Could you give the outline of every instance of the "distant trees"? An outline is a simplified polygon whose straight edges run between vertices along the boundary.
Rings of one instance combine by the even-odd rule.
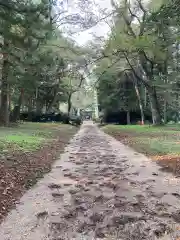
[[[162,1],[157,3],[153,1],[145,3],[141,0],[131,1],[124,0],[119,3],[112,1],[112,5],[114,9],[114,20],[111,26],[111,34],[104,44],[103,50],[101,50],[101,59],[97,65],[95,72],[99,82],[99,91],[101,93],[102,85],[105,84],[104,78],[106,77],[114,87],[111,93],[109,88],[104,86],[104,97],[100,94],[100,101],[103,102],[119,103],[119,108],[123,108],[127,101],[125,97],[123,101],[120,92],[126,93],[120,83],[132,81],[132,88],[131,93],[135,91],[136,99],[129,100],[128,105],[129,109],[135,100],[138,105],[141,113],[142,123],[144,120],[144,110],[149,109],[152,114],[152,120],[154,125],[166,123],[171,111],[179,112],[179,50],[179,25],[180,21],[179,14],[179,6],[177,1]]]
[[[86,12],[69,14],[58,1],[45,0],[35,1],[30,0],[24,1],[6,1],[0,0],[0,18],[1,22],[0,31],[0,71],[1,79],[0,112],[0,124],[8,126],[11,121],[17,122],[21,108],[39,113],[43,111],[50,112],[57,110],[60,102],[68,102],[68,113],[71,109],[74,101],[73,97],[80,91],[84,92],[84,79],[90,76],[89,65],[93,68],[93,73],[97,78],[100,104],[105,111],[110,108],[121,109],[127,112],[134,110],[139,109],[141,114],[141,121],[144,122],[144,112],[148,110],[152,112],[152,120],[155,125],[167,123],[169,116],[175,115],[178,120],[179,110],[179,78],[179,62],[180,56],[179,51],[180,9],[178,1],[163,0],[159,2],[152,0],[147,2],[140,0],[131,1],[123,0],[119,2],[112,1],[112,8],[107,15],[112,17],[111,30],[107,40],[97,39],[95,43],[91,43],[85,47],[80,47],[61,32],[61,26],[75,26],[69,29],[70,33],[79,29],[87,29],[95,25],[99,20],[106,19],[103,12],[96,15],[90,9],[91,1],[76,1],[80,8],[86,3],[87,7]]]
[[[0,18],[1,22],[0,31],[0,61],[1,73],[0,118],[0,124],[8,126],[11,121],[15,122],[19,119],[20,109],[26,109],[29,113],[33,111],[40,114],[44,108],[47,113],[59,109],[59,102],[68,102],[70,110],[71,95],[80,87],[84,80],[79,72],[84,64],[84,58],[85,50],[79,47],[71,40],[63,36],[60,30],[60,25],[77,23],[78,14],[68,15],[63,8],[63,4],[59,5],[59,2],[49,0],[31,1],[33,0],[21,1],[7,1],[0,0]],[[82,25],[84,20],[82,16],[77,24]],[[70,84],[68,79],[72,79]]]

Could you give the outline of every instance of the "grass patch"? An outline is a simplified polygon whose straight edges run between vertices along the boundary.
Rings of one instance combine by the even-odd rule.
[[[47,142],[53,140],[57,134],[58,133],[62,133],[63,135],[65,130],[66,131],[71,130],[72,126],[54,123],[24,123],[15,128],[14,127],[10,128],[3,128],[5,127],[0,128],[0,150],[3,152],[11,151],[12,150],[33,151],[37,150],[42,146],[44,142]]]
[[[130,126],[110,125],[103,127],[103,130],[107,133],[113,136],[118,140],[127,145],[135,149],[135,150],[148,156],[153,160],[155,160],[161,167],[161,171],[171,172],[176,175],[180,177],[180,124],[175,125],[170,125],[154,127],[145,125],[145,126],[134,125]]]
[[[9,144],[10,145],[14,145],[14,147],[18,149],[18,148],[25,151],[32,150],[30,151],[36,150],[40,147],[42,143],[42,142],[46,139],[41,137],[35,136],[29,136],[28,134],[25,134],[21,135],[8,135],[4,140],[4,142]]]
[[[155,127],[146,125],[142,126],[136,125],[125,126],[117,125],[108,125],[102,128],[107,133],[113,136],[124,143],[134,148],[139,152],[147,154],[148,156],[161,155],[180,155],[180,125],[171,125],[161,126]]]
[[[60,155],[64,150],[64,148],[72,137],[78,130],[78,128],[70,125],[51,123],[25,123],[16,127],[6,128],[0,127],[0,179],[1,179],[0,184],[0,222],[7,213],[11,209],[15,206],[15,202],[18,201],[25,191],[30,188],[41,178],[50,171],[53,163]]]

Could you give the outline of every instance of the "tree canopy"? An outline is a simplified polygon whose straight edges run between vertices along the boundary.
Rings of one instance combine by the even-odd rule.
[[[167,121],[168,113],[173,112],[179,113],[178,103],[179,93],[179,14],[179,6],[177,1],[153,1],[148,2],[140,0],[130,1],[126,0],[116,1],[112,0],[113,14],[113,20],[110,26],[111,32],[107,39],[102,42],[103,48],[100,49],[101,55],[100,61],[96,65],[95,71],[98,81],[99,96],[102,107],[104,110],[114,105],[115,108],[122,109],[127,104],[129,110],[135,106],[139,106],[141,113],[142,122],[144,120],[143,111],[148,109],[152,114],[152,120],[154,124],[160,124]],[[127,90],[122,83],[124,82],[131,82],[131,90],[127,95]],[[136,101],[133,97],[131,100],[132,91],[136,96]],[[128,104],[125,96],[128,96],[129,99]]]
[[[1,125],[7,125],[12,121],[18,121],[20,110],[39,113],[45,112],[50,113],[59,110],[59,103],[67,103],[68,115],[75,105],[83,108],[93,104],[93,91],[87,91],[87,80],[93,73],[96,77],[96,82],[93,87],[97,88],[100,106],[104,112],[116,110],[129,112],[139,110],[141,114],[141,121],[144,122],[144,111],[151,111],[153,124],[161,124],[166,121],[171,114],[179,115],[179,41],[180,9],[178,1],[163,0],[159,1],[127,0],[111,1],[112,9],[99,9],[98,13],[93,12],[91,0],[85,2],[80,0],[75,3],[71,1],[65,4],[76,4],[82,9],[86,3],[87,10],[81,13],[75,12],[68,13],[64,6],[65,2],[48,0],[28,0],[24,1],[10,0],[6,2],[0,0],[0,16],[1,24],[0,28],[1,66],[1,88],[0,121]],[[108,23],[111,33],[105,38],[95,38],[95,41],[89,41],[86,46],[80,46],[72,39],[73,32],[90,28],[99,22],[104,21]],[[65,35],[64,26],[68,29]]]
[[[61,25],[75,23],[79,15],[79,25],[83,23],[84,19],[78,14],[67,15],[61,3],[57,1],[45,0],[33,1],[35,0],[18,1],[10,0],[6,2],[0,0],[0,16],[1,24],[0,28],[1,40],[1,98],[0,121],[2,125],[8,125],[10,121],[18,121],[20,110],[34,111],[37,113],[59,111],[59,102],[67,102],[69,110],[71,109],[71,96],[83,86],[85,78],[84,77],[86,63],[84,57],[86,50],[79,46],[71,39],[64,35]]]

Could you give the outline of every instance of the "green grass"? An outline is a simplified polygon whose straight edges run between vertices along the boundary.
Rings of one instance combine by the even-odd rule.
[[[16,127],[4,128],[5,127],[0,128],[0,149],[2,152],[6,152],[11,149],[15,150],[32,151],[39,149],[44,142],[47,142],[52,140],[58,132],[62,132],[66,131],[72,127],[68,125],[67,125],[52,123],[24,123],[15,128]]]
[[[174,125],[174,124],[172,125],[158,126],[146,125],[140,126],[142,125],[107,125],[103,128],[105,129],[107,128],[113,130],[129,131],[130,132],[144,133],[145,131],[145,133],[149,132],[150,133],[161,132],[165,132],[170,133],[171,131],[174,132],[180,131],[180,124]]]
[[[138,125],[124,125],[126,126],[118,125],[108,125],[104,127],[103,126],[103,130],[116,138],[126,144],[132,147],[138,151],[146,154],[151,156],[154,155],[180,155],[180,125],[178,124],[176,125],[172,125],[160,126],[156,127],[147,125],[142,126]]]
[[[60,155],[64,150],[64,148],[74,134],[77,132],[78,128],[70,125],[50,123],[24,123],[17,126],[7,128],[3,127],[0,127],[0,169],[1,167],[0,176],[1,180],[0,184],[1,192],[5,189],[6,194],[1,194],[1,200],[3,209],[4,210],[0,209],[0,213],[5,214],[13,207],[15,202],[19,200],[23,193],[34,185],[41,178],[50,171],[51,171],[53,162],[58,159]]]
[[[22,150],[27,150],[25,151],[31,150],[35,150],[39,148],[43,140],[45,140],[45,139],[40,137],[34,136],[29,136],[28,134],[24,134],[22,135],[8,135],[7,137],[3,138],[2,137],[2,141],[5,141],[6,143],[13,144],[18,148]],[[1,140],[1,137],[0,139]]]

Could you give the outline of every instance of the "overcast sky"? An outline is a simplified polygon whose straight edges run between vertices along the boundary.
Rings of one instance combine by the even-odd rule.
[[[98,24],[96,27],[92,27],[90,30],[82,32],[78,34],[74,37],[76,42],[81,45],[83,45],[88,41],[93,39],[93,34],[98,37],[103,36],[103,37],[107,36],[107,32],[108,34],[109,29],[108,25],[105,23],[100,23],[102,24]]]
[[[88,41],[93,39],[93,35],[98,36],[107,36],[108,30],[109,32],[109,27],[107,23],[103,20],[102,21],[97,24],[97,25],[93,27],[88,30],[80,32],[74,35],[73,37],[78,44],[83,45]],[[111,6],[110,0],[93,0],[94,4],[93,5],[93,12],[98,15],[101,15],[100,12],[99,8],[104,9],[102,10],[106,9],[111,10],[112,7]],[[74,9],[72,7],[70,11],[72,11],[73,13]],[[84,1],[86,0],[82,0]]]

